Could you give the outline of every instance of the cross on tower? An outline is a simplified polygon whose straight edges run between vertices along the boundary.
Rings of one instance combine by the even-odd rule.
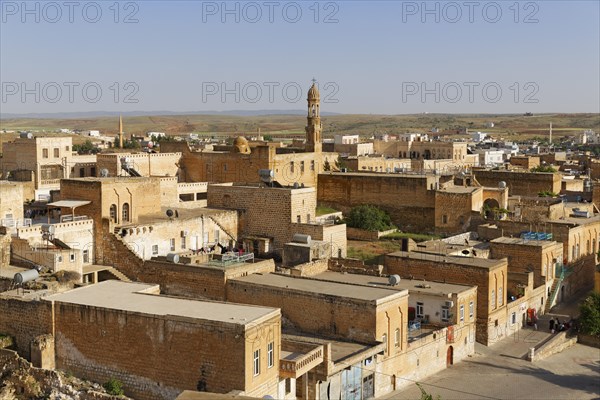
[[[313,81],[313,85],[316,84],[316,80],[317,81],[313,76],[312,83]]]

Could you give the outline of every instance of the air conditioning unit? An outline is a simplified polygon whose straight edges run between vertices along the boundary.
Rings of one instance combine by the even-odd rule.
[[[182,231],[181,232],[181,237],[187,237],[189,235],[189,231],[188,230],[184,230]]]
[[[451,308],[454,306],[454,302],[450,300],[449,301],[445,301],[445,306]]]

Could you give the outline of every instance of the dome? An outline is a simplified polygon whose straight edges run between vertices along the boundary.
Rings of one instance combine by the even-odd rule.
[[[246,138],[239,136],[241,137],[236,137],[233,144],[235,149],[235,152],[245,154],[250,154],[251,152],[248,142]]]
[[[308,99],[318,99],[320,98],[320,94],[316,84],[316,82],[314,82],[308,92]]]

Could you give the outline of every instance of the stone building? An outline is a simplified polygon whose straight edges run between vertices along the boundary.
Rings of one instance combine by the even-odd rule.
[[[511,195],[530,196],[538,196],[539,192],[549,191],[553,193],[560,193],[561,189],[561,174],[557,173],[542,173],[522,172],[506,170],[493,170],[479,169],[475,168],[473,171],[474,176],[481,185],[489,187],[497,187],[500,182],[505,182]]]
[[[166,176],[175,177],[178,173],[178,163],[181,157],[181,153],[172,153],[163,152],[159,153],[103,153],[97,155],[97,171],[107,170],[109,177],[126,176],[142,176],[146,177],[155,176],[165,177]]]
[[[552,287],[554,281],[557,276],[556,270],[563,265],[563,244],[558,242],[549,240],[531,240],[516,238],[501,237],[490,241],[490,257],[496,259],[508,258],[508,273],[514,272],[525,273],[533,272],[534,280],[534,287],[544,286],[544,292],[549,293]]]
[[[30,223],[24,219],[24,208],[23,185],[19,182],[13,182],[0,180],[0,226],[4,226],[8,228],[13,228],[20,226],[28,225]]]
[[[181,159],[179,163],[179,176],[181,182],[200,182],[223,183],[227,182],[244,183],[260,183],[259,170],[272,170],[277,181],[285,186],[297,183],[309,186],[316,186],[318,174],[329,168],[334,168],[337,153],[322,152],[322,125],[320,115],[320,95],[317,87],[314,83],[309,90],[307,99],[308,105],[307,124],[305,129],[306,139],[304,147],[282,147],[267,143],[261,144],[251,144],[243,137],[236,138],[232,146],[226,146],[213,150],[197,150],[182,142],[161,142],[161,151],[167,153],[181,153]]]
[[[177,178],[119,177],[101,178],[66,179],[61,182],[61,199],[88,201],[89,203],[77,208],[79,215],[87,215],[94,221],[95,255],[95,263],[104,264],[104,249],[107,244],[106,235],[116,235],[142,259],[149,259],[156,256],[165,256],[170,253],[187,253],[220,244],[226,247],[232,247],[237,240],[237,230],[238,224],[236,212],[203,208],[177,207],[179,203]]]
[[[72,151],[72,138],[63,136],[38,136],[36,137],[22,137],[4,144],[4,155],[0,162],[1,177],[14,181],[33,182],[35,190],[35,199],[49,199],[50,190],[59,190],[61,179],[77,176],[96,176],[95,156],[78,155]]]
[[[252,397],[279,396],[279,364],[281,348],[281,319],[279,309],[193,300],[159,295],[158,285],[106,281],[100,283],[49,296],[33,301],[6,292],[0,298],[0,307],[3,317],[0,323],[1,332],[15,337],[18,349],[32,348],[26,355],[45,368],[55,368],[102,383],[113,377],[123,382],[125,393],[137,399],[173,399],[184,390],[200,390],[218,393],[227,393],[234,390]],[[37,320],[34,328],[21,314],[29,309]],[[46,338],[43,348],[37,346],[40,334]]]
[[[213,208],[237,210],[239,218],[239,227],[240,239],[244,244],[246,251],[254,252],[258,254],[271,253],[281,254],[286,243],[290,242],[295,234],[301,234],[310,235],[312,239],[329,242],[333,257],[346,256],[346,224],[337,225],[330,223],[316,222],[316,192],[314,187],[297,188],[289,187],[269,187],[265,185],[249,185],[215,184],[208,187],[208,206]]]
[[[455,162],[464,162],[467,155],[467,143],[455,142],[447,142],[430,140],[425,136],[414,134],[408,134],[398,138],[398,140],[374,140],[374,153],[381,154],[392,157],[413,159],[420,160],[440,160],[449,159]]]
[[[507,282],[508,272],[506,259],[496,260],[485,259],[471,256],[457,256],[442,254],[419,252],[395,252],[385,256],[385,269],[388,274],[396,274],[405,279],[420,279],[441,281],[456,284],[477,286],[477,310],[476,337],[478,342],[488,345],[493,343],[509,333],[506,326]]]
[[[364,287],[274,274],[254,275],[227,280],[227,301],[281,308],[284,332],[294,335],[297,340],[310,343],[314,337],[320,338],[331,345],[334,351],[349,352],[340,368],[329,368],[325,371],[313,370],[298,382],[300,388],[309,383],[308,395],[303,394],[302,398],[325,398],[322,394],[332,390],[340,391],[343,371],[350,368],[359,378],[347,381],[352,390],[362,391],[365,398],[379,396],[393,390],[393,383],[390,378],[400,366],[407,347],[408,294],[405,290],[398,291],[385,288]],[[333,358],[325,357],[326,367]],[[354,369],[359,364],[368,368]],[[312,310],[307,315],[306,310]]]
[[[445,234],[452,234],[468,231],[470,226],[481,219],[484,205],[489,204],[496,208],[506,207],[508,193],[506,189],[499,189],[468,185],[464,186],[454,184],[454,176],[445,174],[386,174],[364,173],[324,173],[319,175],[318,202],[330,206],[347,213],[351,208],[363,204],[374,204],[389,213],[393,223],[402,229],[414,232],[421,232]]]

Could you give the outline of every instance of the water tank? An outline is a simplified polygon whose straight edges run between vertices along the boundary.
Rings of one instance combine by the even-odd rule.
[[[166,257],[169,262],[178,263],[179,263],[179,255],[174,253],[168,253]]]
[[[54,234],[55,230],[55,226],[51,224],[42,224],[41,229],[41,230],[43,233]]]
[[[272,182],[274,178],[274,174],[273,170],[269,169],[260,169],[259,172],[259,176],[262,182],[266,183],[270,183]]]
[[[33,138],[33,134],[30,132],[21,132],[20,134],[20,138],[27,139],[31,139]]]
[[[310,235],[300,234],[294,234],[293,237],[292,241],[296,243],[300,243],[309,244],[311,243],[311,237]]]
[[[401,279],[399,275],[390,275],[388,279],[388,282],[390,286],[395,286],[399,284]]]
[[[26,282],[34,280],[38,278],[39,274],[37,270],[36,269],[33,269],[18,273],[15,274],[13,279],[16,284],[20,285]]]
[[[498,188],[500,189],[504,189],[508,186],[507,185],[505,181],[500,181],[498,184]]]

